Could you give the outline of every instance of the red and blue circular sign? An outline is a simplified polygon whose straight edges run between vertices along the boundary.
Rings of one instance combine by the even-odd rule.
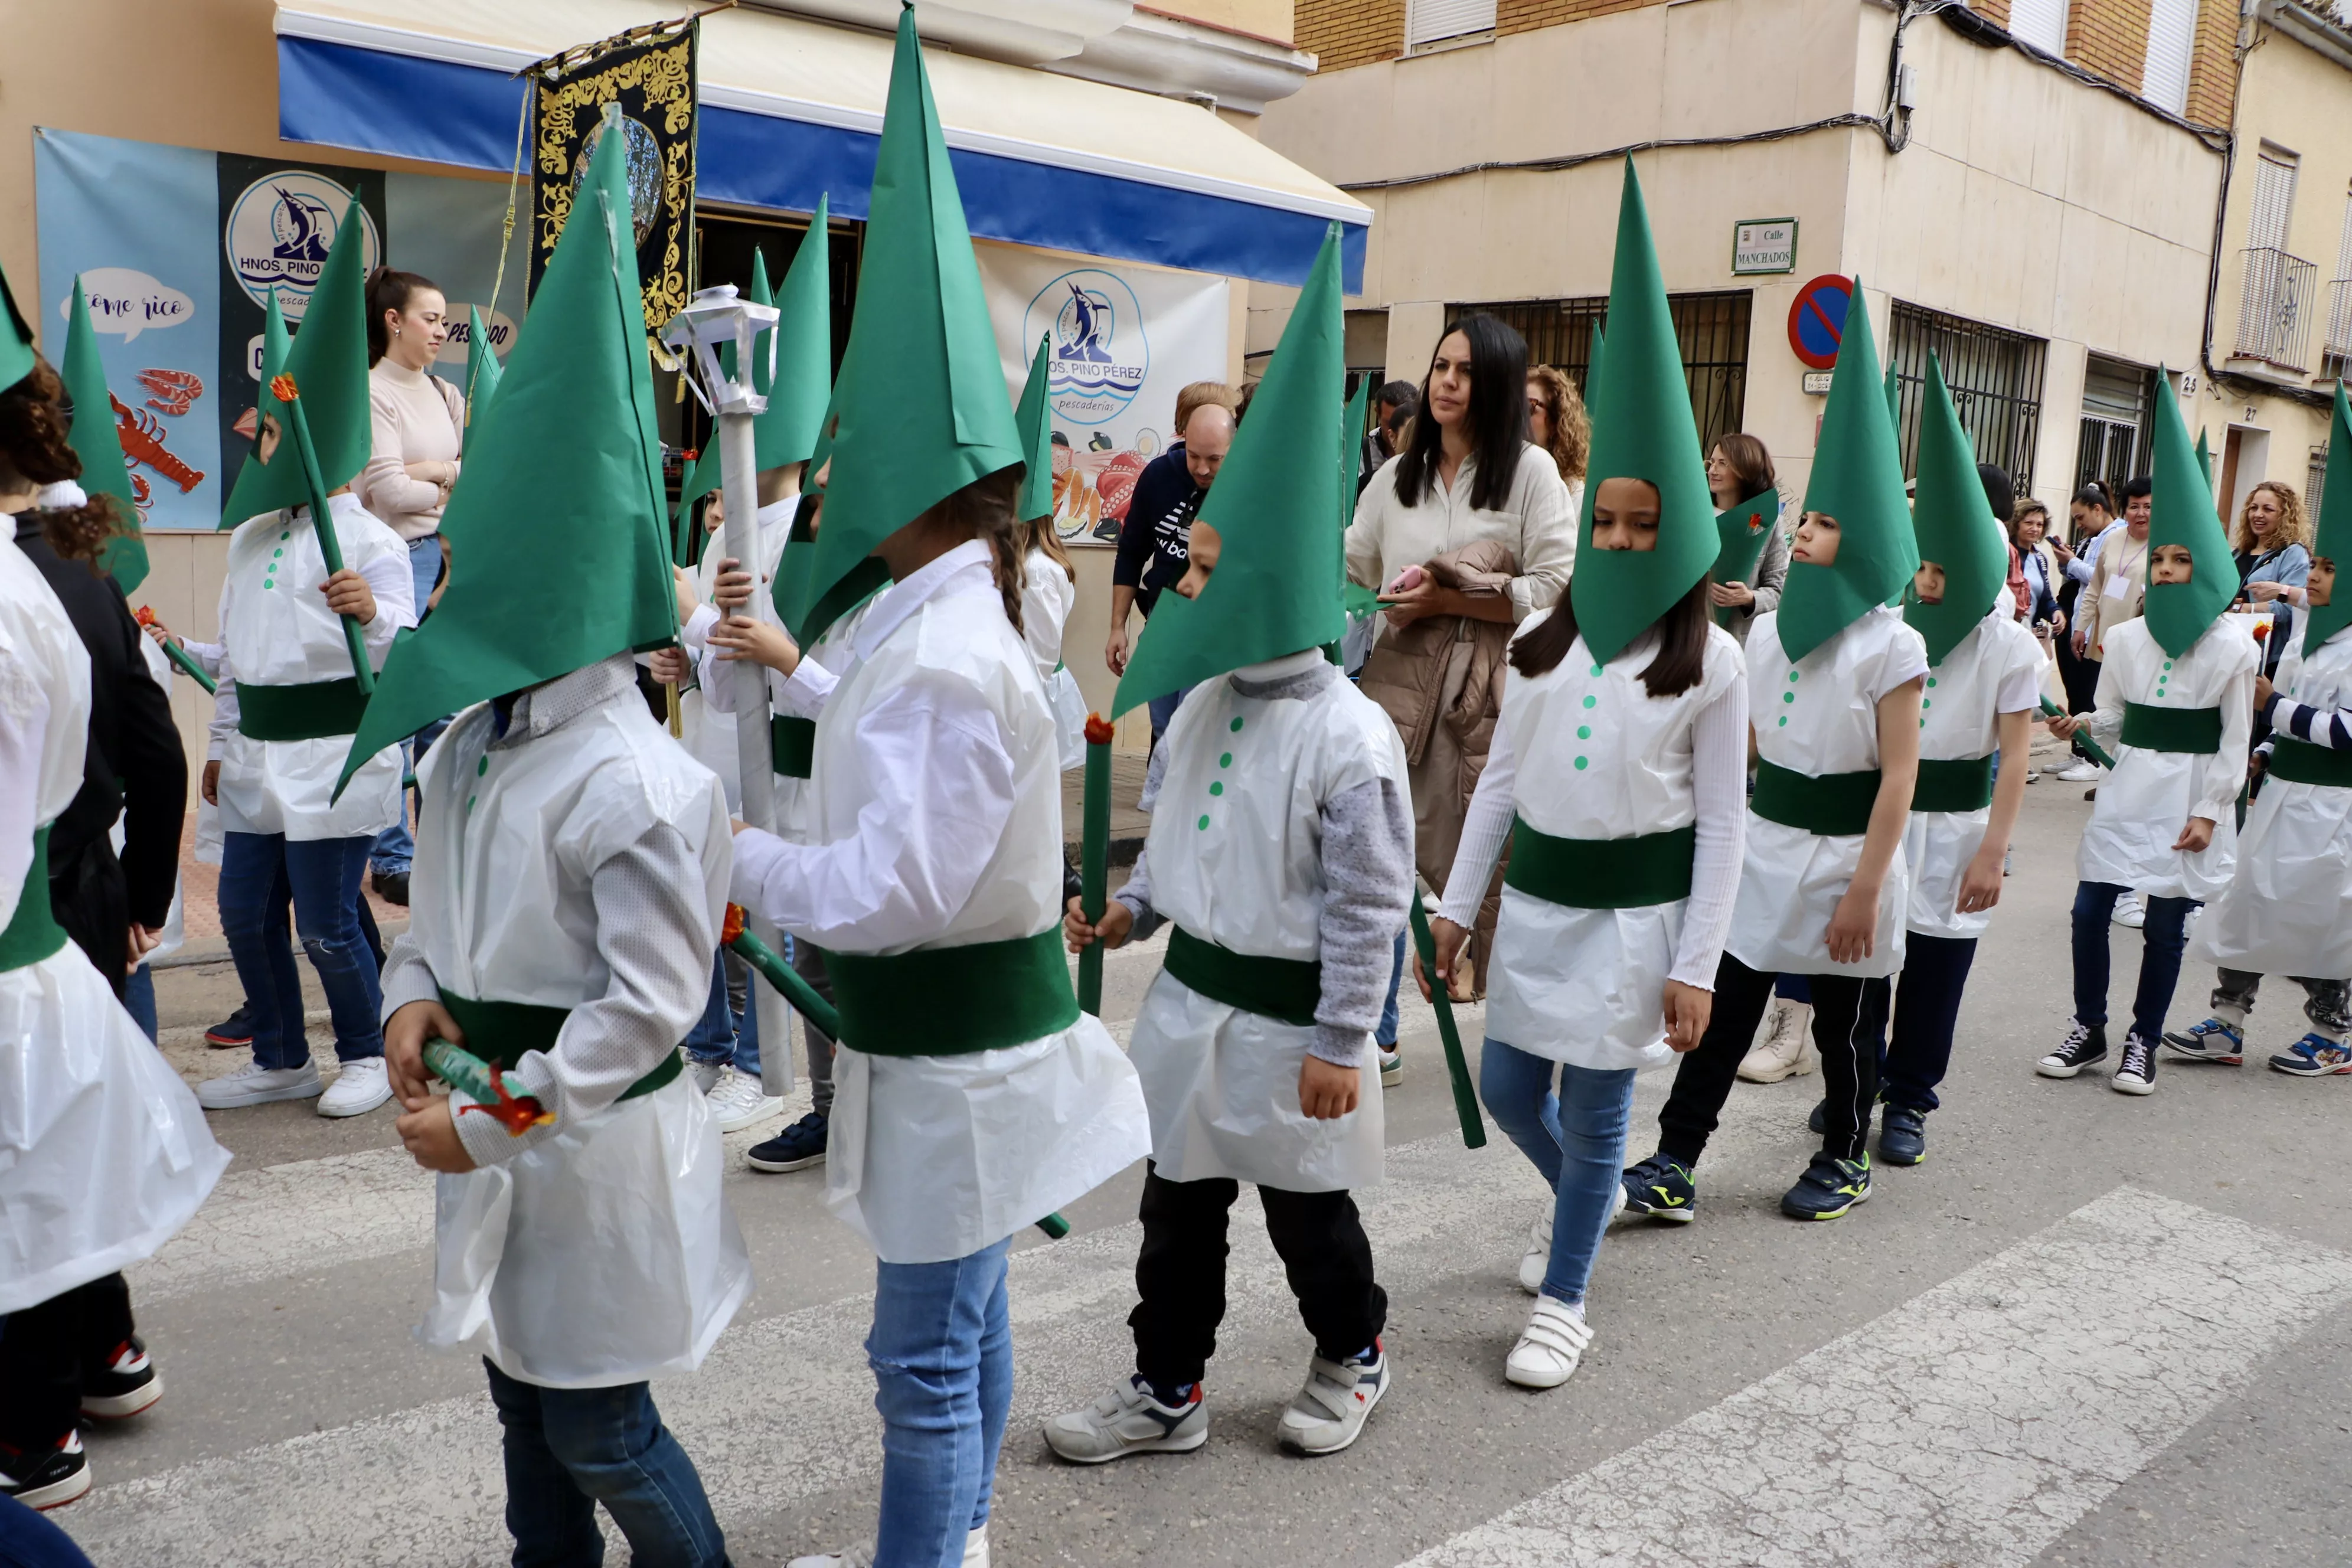
[[[1820,371],[1833,368],[1853,289],[1852,279],[1832,273],[1813,279],[1800,289],[1791,306],[1788,331],[1791,349],[1804,365]]]

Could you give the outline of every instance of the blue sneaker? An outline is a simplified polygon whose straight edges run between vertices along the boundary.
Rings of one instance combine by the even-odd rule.
[[[1689,1223],[1695,1216],[1695,1181],[1689,1169],[1661,1155],[1654,1155],[1624,1172],[1621,1182],[1625,1199],[1621,1212],[1675,1223]]]
[[[755,1171],[775,1173],[792,1173],[821,1163],[825,1158],[829,1120],[825,1114],[811,1111],[773,1138],[752,1147],[747,1153],[747,1164]]]
[[[2314,1077],[2352,1073],[2352,1048],[2341,1043],[2328,1040],[2315,1033],[2309,1033],[2284,1052],[2269,1058],[2272,1069],[2296,1076]]]
[[[1867,1153],[1853,1161],[1817,1153],[1805,1172],[1783,1197],[1780,1205],[1783,1213],[1791,1218],[1825,1221],[1840,1217],[1871,1196],[1871,1163]]]
[[[2184,1057],[2228,1065],[2242,1065],[2244,1049],[2241,1030],[2215,1017],[2210,1018],[2186,1031],[2167,1032],[2162,1037],[2165,1047]]]
[[[1878,1156],[1888,1163],[1902,1166],[1916,1165],[1925,1160],[1924,1112],[1911,1108],[1887,1105],[1883,1112],[1878,1141]]]

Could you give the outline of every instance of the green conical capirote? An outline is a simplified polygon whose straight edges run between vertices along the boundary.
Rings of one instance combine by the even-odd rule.
[[[2195,448],[2195,455],[2210,492],[2212,486],[2213,473],[2213,458],[2210,447],[2208,433],[2200,426],[2198,435]]]
[[[1198,523],[1215,529],[1221,546],[1217,567],[1196,600],[1163,593],[1115,693],[1112,716],[1243,667],[1338,641],[1345,626],[1339,587],[1343,569],[1342,534],[1336,527],[1338,465],[1313,458],[1314,447],[1330,443],[1345,385],[1344,320],[1339,268],[1339,226],[1333,223],[1243,424],[1198,515]]]
[[[1900,384],[1895,368],[1890,364],[1885,369],[1884,386],[1890,423],[1895,432],[1898,455],[1902,437],[1901,396]]]
[[[254,413],[253,446],[247,449],[241,465],[237,488],[243,485],[246,471],[262,469],[258,450],[266,420],[277,422],[280,434],[278,451],[290,454],[292,436],[286,425],[285,409],[270,390],[274,378],[285,369],[292,341],[282,314],[278,290],[272,288],[266,305],[262,352]],[[221,528],[235,526],[225,518]],[[299,465],[298,456],[287,459]]]
[[[1872,609],[1895,602],[1916,571],[1917,559],[1897,446],[1886,409],[1881,369],[1862,289],[1856,279],[1802,509],[1827,514],[1839,522],[1840,541],[1834,563],[1825,566],[1791,560],[1776,620],[1782,647],[1791,659],[1801,658]]]
[[[434,720],[480,700],[555,679],[615,654],[666,645],[677,636],[676,600],[667,550],[657,430],[622,137],[601,138],[501,381],[441,522],[450,546],[450,575],[435,613],[389,655],[344,766],[343,781],[371,756]]]
[[[475,427],[490,403],[504,372],[478,308],[469,305],[469,329],[466,420],[462,451],[470,453]]]
[[[772,300],[778,310],[772,380],[761,386],[768,405],[754,420],[756,468],[764,471],[808,460],[815,447],[821,424],[831,401],[833,338],[830,304],[829,195],[822,195],[810,226]],[[767,354],[756,353],[760,375],[767,376]]]
[[[101,571],[110,573],[126,594],[136,589],[149,573],[149,559],[141,531],[141,521],[119,440],[110,395],[83,286],[76,277],[61,379],[75,413],[68,441],[81,462],[80,487],[91,497],[105,495],[113,498],[117,533],[108,542],[98,563]]]
[[[0,268],[0,390],[5,390],[32,374],[38,358],[30,324],[18,307],[4,270]]]
[[[1339,456],[1338,525],[1343,535],[1352,521],[1359,488],[1357,481],[1361,461],[1360,447],[1366,429],[1372,377],[1368,374],[1360,379],[1355,392],[1346,405],[1339,433]],[[1373,614],[1379,606],[1374,591],[1356,584],[1346,577],[1343,549],[1340,591],[1343,616],[1350,619]]]
[[[2241,586],[2234,557],[2215,510],[2212,494],[2197,462],[2179,405],[2159,371],[2153,444],[2151,510],[2147,558],[2152,568],[2143,612],[2151,635],[2170,658],[2185,652],[2230,605]],[[2187,584],[2155,584],[2152,570],[2157,550],[2167,545],[2186,545],[2192,558],[2192,579]]]
[[[814,637],[842,608],[833,590],[860,568],[881,542],[947,496],[1024,459],[961,203],[908,6],[900,16],[860,267],[857,305],[835,397],[834,467],[813,569],[814,608],[800,631]]]
[[[370,458],[373,440],[365,304],[365,219],[355,195],[347,208],[282,368],[294,378],[311,436],[323,483],[330,492],[350,483]],[[289,433],[268,465],[254,457],[245,464],[225,507],[221,528],[232,528],[261,513],[310,502],[310,489]],[[277,413],[276,401],[267,396],[268,375],[265,374],[260,412]]]
[[[1040,337],[1015,412],[1015,426],[1026,466],[1013,516],[1022,522],[1051,515],[1053,508],[1052,435],[1049,401],[1050,333]]]
[[[1608,315],[1610,345],[1589,401],[1592,431],[1570,597],[1578,626],[1594,661],[1604,664],[1652,626],[1706,577],[1720,552],[1720,539],[1674,326],[1639,181],[1630,156],[1625,162]],[[1643,479],[1659,491],[1660,515],[1654,551],[1601,551],[1592,546],[1592,530],[1598,494],[1605,482],[1618,479]]]
[[[1906,619],[1924,638],[1930,665],[1936,665],[1990,612],[1998,597],[2007,592],[2008,548],[2002,526],[1992,512],[1969,440],[1960,424],[1936,356],[1930,353],[1920,418],[1913,518],[1919,560],[1943,567],[1946,582],[1941,602],[1929,605],[1913,595],[1906,602]]]
[[[1745,583],[1769,542],[1770,531],[1778,525],[1781,503],[1777,489],[1768,489],[1716,514],[1718,551],[1710,574],[1717,584]],[[1714,611],[1718,624],[1728,626],[1737,609],[1726,606]]]
[[[2352,405],[2339,381],[2332,411],[2326,464],[2319,497],[2319,520],[2310,553],[2336,563],[2339,570],[2352,566]],[[2329,605],[2306,609],[2304,646],[2307,654],[2352,621],[2352,584],[2340,577]]]

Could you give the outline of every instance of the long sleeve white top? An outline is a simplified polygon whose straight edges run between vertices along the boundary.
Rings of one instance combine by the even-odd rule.
[[[1475,458],[1465,459],[1451,485],[1433,475],[1428,491],[1409,507],[1398,496],[1396,476],[1401,459],[1392,458],[1378,471],[1361,492],[1344,541],[1349,580],[1376,591],[1403,568],[1478,542],[1496,539],[1512,550],[1518,574],[1508,584],[1514,623],[1554,603],[1567,585],[1575,553],[1579,521],[1570,506],[1570,492],[1549,454],[1525,443],[1501,507],[1483,510],[1471,505],[1476,479]]]

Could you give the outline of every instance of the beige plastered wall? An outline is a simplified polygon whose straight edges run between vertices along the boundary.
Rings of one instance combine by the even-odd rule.
[[[1636,158],[1669,291],[1753,289],[1745,426],[1772,450],[1785,489],[1802,487],[1823,399],[1805,394],[1786,323],[1798,288],[1821,273],[1860,274],[1883,349],[1890,299],[1900,299],[2050,340],[2034,490],[2057,500],[2073,476],[2085,348],[2149,364],[2196,363],[2221,159],[2184,132],[2009,50],[1981,50],[1930,19],[1905,34],[1919,86],[1908,149],[1891,155],[1874,130],[1832,130],[1771,142],[1650,151]],[[1894,17],[1865,0],[1685,0],[1318,77],[1263,117],[1265,142],[1337,184],[1569,154],[1655,140],[1728,136],[1880,109]],[[1557,172],[1492,171],[1357,194],[1376,210],[1363,304],[1390,308],[1389,374],[1420,380],[1449,302],[1603,295],[1609,280],[1622,164],[1608,159]],[[1739,219],[1798,217],[1797,267],[1790,275],[1743,279],[1730,272],[1733,225]],[[1252,347],[1269,342],[1280,325],[1253,295]],[[1368,135],[1378,125],[1412,127],[1411,133]]]

